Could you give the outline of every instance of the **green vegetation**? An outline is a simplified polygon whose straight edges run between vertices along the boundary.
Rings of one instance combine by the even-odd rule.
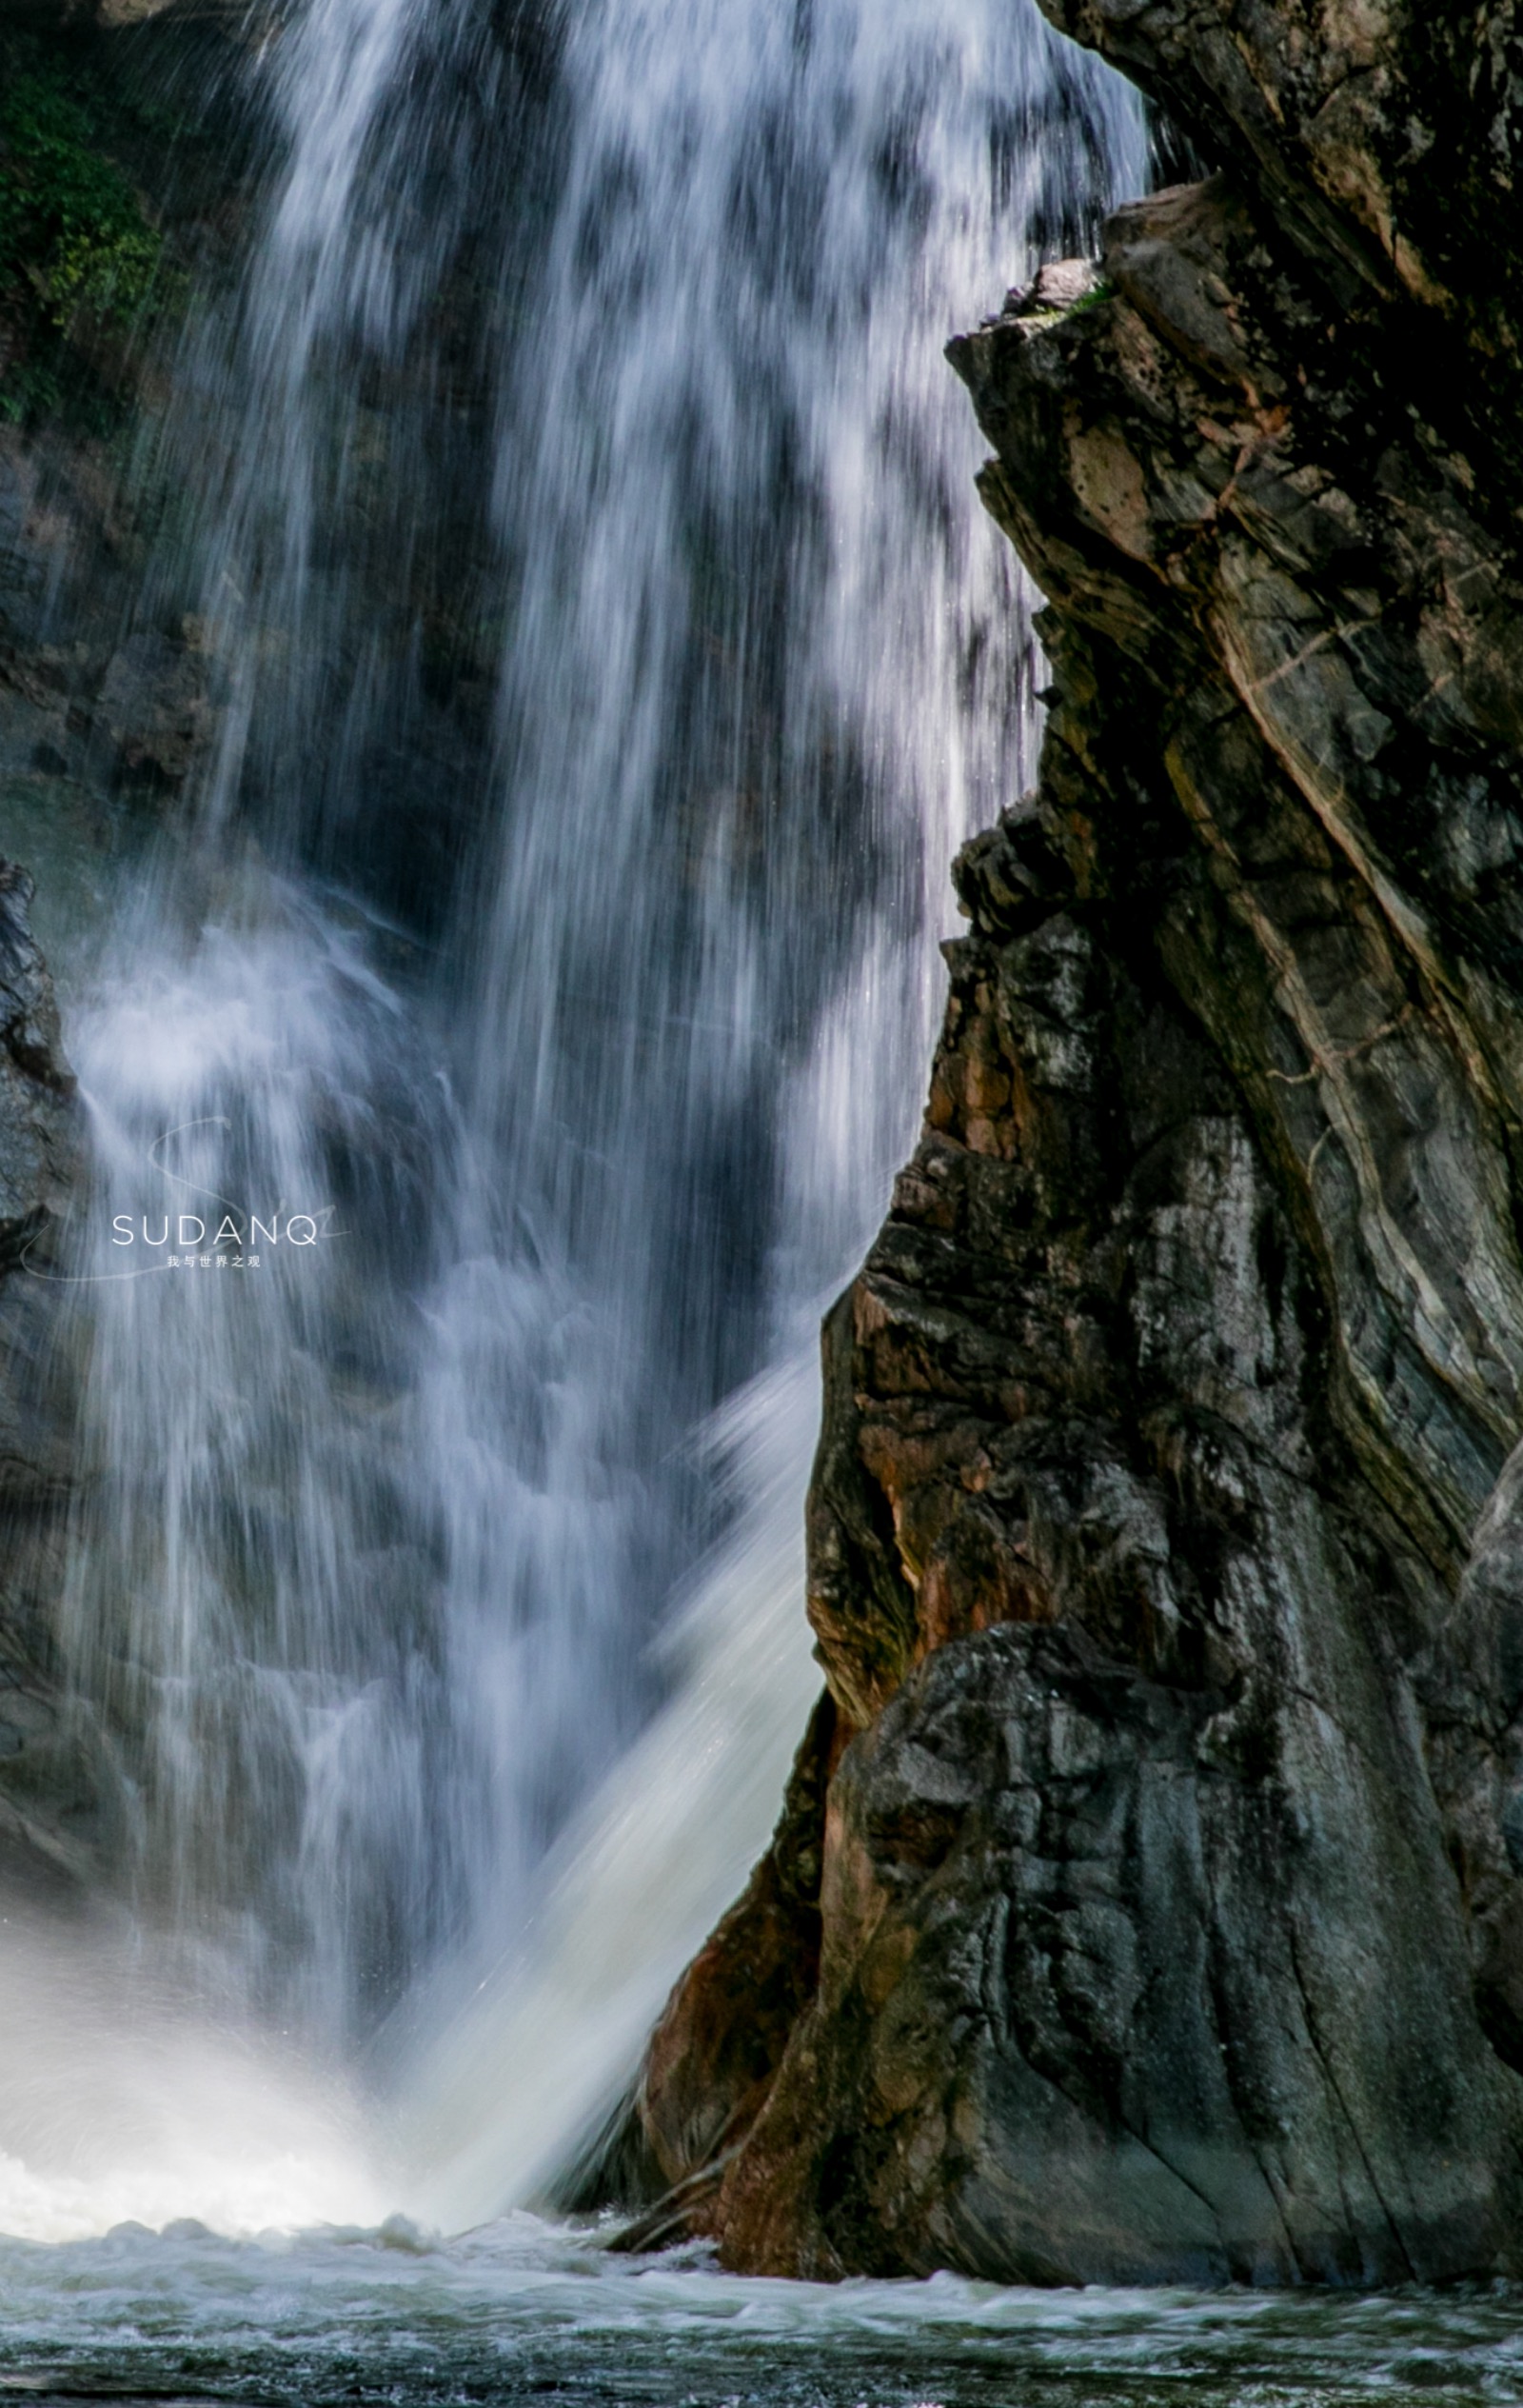
[[[98,411],[106,397],[99,361],[108,337],[120,338],[162,294],[162,239],[111,149],[133,131],[132,113],[83,54],[52,51],[34,38],[0,39],[0,414],[16,422],[49,414],[89,391]]]
[[[1071,305],[1064,314],[1073,315],[1094,308],[1112,297],[1115,289],[1109,281],[1101,276],[1097,278],[1089,289]]]

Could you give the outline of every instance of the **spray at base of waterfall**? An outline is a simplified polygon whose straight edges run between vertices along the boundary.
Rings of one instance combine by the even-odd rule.
[[[11,1909],[0,1911],[0,2234],[44,2243],[81,2240],[127,2222],[156,2229],[188,2219],[228,2236],[337,2223],[376,2226],[393,2204],[358,2101],[337,2074],[296,2062],[269,2037],[212,2023],[160,1990],[144,1962],[142,1939],[101,1921],[69,1925]]]
[[[152,2227],[188,2218],[229,2236],[340,2223],[373,2228],[398,2209],[449,2232],[488,2220],[534,2195],[627,2081],[669,1987],[744,1881],[769,1826],[820,1681],[802,1611],[801,1497],[819,1422],[819,1376],[812,1343],[730,1400],[706,1435],[744,1506],[677,1618],[669,1642],[680,1677],[668,1703],[589,1801],[558,1846],[537,1916],[511,1958],[480,1973],[467,2005],[405,2068],[392,2110],[366,2103],[333,2071],[317,2071],[238,2027],[200,2020],[145,1971],[142,1935],[8,1916],[0,1931],[0,2021],[10,2037],[0,2071],[0,2233],[49,2242],[83,2239],[128,2220]],[[458,1966],[440,1987],[457,1997]]]

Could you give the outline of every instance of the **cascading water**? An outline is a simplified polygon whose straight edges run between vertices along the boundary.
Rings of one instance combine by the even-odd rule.
[[[68,1037],[93,1116],[94,1182],[76,1251],[76,1343],[89,1369],[65,1634],[77,1697],[111,1766],[120,1860],[157,1961],[200,2001],[293,2032],[308,2056],[413,2081],[433,2211],[457,2222],[523,2193],[623,2074],[668,1980],[762,1843],[813,1687],[798,1563],[819,1304],[861,1250],[911,1134],[940,990],[936,953],[954,844],[1022,789],[1031,726],[1029,642],[1009,556],[972,502],[978,445],[940,346],[1045,249],[1071,249],[1145,165],[1137,105],[1089,62],[1059,50],[1027,0],[590,0],[535,16],[416,0],[309,0],[253,69],[282,130],[282,160],[242,292],[193,337],[166,442],[196,501],[191,537],[157,563],[144,608],[195,606],[220,682],[220,737],[197,808],[156,846]]]

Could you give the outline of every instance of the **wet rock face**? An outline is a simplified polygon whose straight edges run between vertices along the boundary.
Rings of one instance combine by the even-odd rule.
[[[70,1466],[71,1409],[68,1371],[52,1343],[51,1229],[69,1206],[78,1169],[81,1131],[72,1076],[62,1051],[51,982],[30,925],[32,882],[25,870],[0,861],[0,1519],[6,1541],[0,1555],[0,1886],[56,1895],[84,1871],[98,1802],[59,1696],[51,1620],[60,1579]]]
[[[30,875],[13,864],[0,862],[0,1268],[11,1268],[68,1201],[76,1164],[77,1131],[72,1103],[74,1083],[64,1058],[51,981],[30,930],[30,912],[33,890]]]
[[[818,1978],[750,2127],[697,2217],[732,2265],[787,2273],[959,2269],[1014,2280],[1389,2280],[1518,2268],[1523,2247],[1523,471],[1518,456],[1515,10],[1043,0],[1048,15],[1148,83],[1222,170],[1119,211],[1094,273],[1054,269],[952,352],[994,452],[980,489],[1044,590],[1053,687],[1039,786],[957,865],[965,913],[923,1136],[867,1265],[826,1323],[826,1417],[810,1504],[810,1615],[837,1706],[857,1729],[825,1795]]]
[[[1320,1703],[1296,1702],[1268,1729],[1264,1688],[1215,1691],[1150,1680],[1097,1649],[1074,1623],[999,1627],[936,1651],[844,1764],[833,1797],[822,1984],[723,2197],[719,2226],[726,2259],[779,2273],[926,2272],[949,2264],[1002,2281],[1363,2281],[1431,2279],[1495,2258],[1511,2207],[1489,2167],[1501,2086],[1463,2014],[1464,1952],[1433,1835],[1405,1828],[1400,1803],[1414,1776],[1411,1751],[1390,1746],[1374,1767]],[[1347,1943],[1350,1925],[1415,1907],[1438,1919],[1382,1961]]]

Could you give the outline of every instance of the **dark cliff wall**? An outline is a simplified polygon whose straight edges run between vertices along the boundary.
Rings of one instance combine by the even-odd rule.
[[[73,1080],[63,1053],[51,981],[30,926],[32,882],[25,870],[0,860],[0,1889],[68,1895],[90,1867],[97,1810],[94,1788],[60,1692],[54,1623],[69,1491],[71,1412],[70,1370],[52,1344],[55,1225],[68,1210],[78,1168],[80,1128]]]
[[[153,459],[189,268],[214,283],[245,207],[249,149],[227,106],[194,108],[192,91],[220,87],[237,30],[204,25],[192,7],[134,32],[129,22],[155,12],[135,3],[28,8],[0,1],[0,1888],[78,1903],[110,1852],[110,1800],[121,1793],[97,1726],[68,1699],[59,1634],[74,1483],[78,1329],[59,1308],[73,1258],[62,1230],[79,1206],[83,1118],[59,1032],[52,974],[67,990],[92,964],[112,885],[179,798],[215,728],[216,677],[198,625],[172,608],[140,607],[146,567],[175,501]]]
[[[52,972],[89,959],[111,878],[182,784],[210,731],[206,658],[182,624],[135,627],[130,613],[163,494],[133,490],[132,455],[163,405],[164,357],[173,328],[152,296],[160,255],[172,266],[180,225],[168,206],[197,138],[169,142],[170,114],[139,91],[140,36],[100,30],[152,11],[128,5],[22,7],[0,0],[0,1891],[77,1905],[99,1872],[108,1831],[99,1734],[67,1699],[59,1623],[73,1485],[77,1375],[59,1306],[69,1266],[59,1238],[78,1201],[84,1120],[60,1035]],[[95,300],[68,306],[69,261],[91,271]],[[226,204],[236,164],[227,151],[210,175]],[[109,273],[124,262],[138,275],[115,292]]]
[[[1038,788],[958,864],[966,914],[923,1138],[867,1264],[827,1323],[825,1423],[810,1506],[810,1610],[833,1702],[811,1819],[797,1781],[769,1865],[672,1999],[636,2103],[662,2173],[731,2264],[789,2274],[961,2268],[999,2279],[1389,2281],[1519,2266],[1523,2250],[1523,385],[1517,362],[1523,44],[1515,8],[1324,0],[1042,0],[1050,16],[1152,90],[1218,171],[1119,212],[1096,276],[1064,269],[952,350],[993,449],[982,496],[1042,586],[1054,687]],[[748,1999],[804,2001],[745,2058]]]

